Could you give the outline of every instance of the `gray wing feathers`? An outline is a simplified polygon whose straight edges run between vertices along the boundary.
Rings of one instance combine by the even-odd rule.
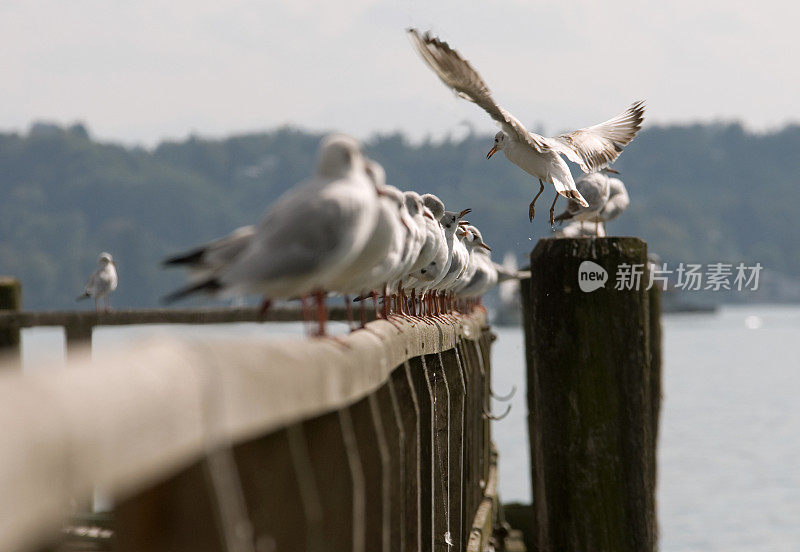
[[[497,104],[492,97],[489,88],[471,64],[445,42],[427,33],[420,35],[417,30],[412,28],[408,30],[413,44],[424,60],[446,85],[452,89],[461,97],[476,104],[486,111],[490,116],[501,124],[506,132],[527,143],[539,152],[543,152],[550,149],[542,137],[528,132],[522,124],[512,115]]]

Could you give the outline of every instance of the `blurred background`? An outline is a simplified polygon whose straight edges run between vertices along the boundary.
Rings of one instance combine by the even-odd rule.
[[[497,129],[480,109],[454,97],[419,60],[402,31],[409,26],[432,30],[459,50],[479,70],[500,103],[534,131],[551,134],[604,121],[638,99],[647,99],[645,128],[615,164],[631,195],[631,208],[607,228],[612,235],[640,235],[670,268],[679,263],[759,263],[764,267],[758,292],[690,293],[681,301],[719,309],[699,315],[678,314],[665,318],[665,397],[661,439],[659,495],[662,550],[800,550],[800,445],[797,440],[800,412],[794,393],[800,381],[794,344],[800,325],[800,226],[794,222],[800,206],[799,64],[793,58],[800,7],[782,2],[480,2],[398,2],[357,0],[332,3],[234,1],[206,7],[196,2],[11,2],[0,3],[0,75],[0,272],[22,279],[25,309],[71,308],[101,250],[114,254],[121,281],[113,299],[115,307],[157,306],[159,297],[179,284],[182,277],[159,269],[162,257],[257,220],[269,202],[310,173],[319,137],[334,129],[362,138],[367,153],[385,166],[390,185],[438,194],[453,209],[469,208],[498,260],[511,251],[522,264],[538,239],[552,235],[544,208],[531,225],[524,209],[538,188],[529,176],[503,159],[484,159]],[[506,500],[530,500],[523,392],[509,419],[494,425],[501,454],[501,490]],[[520,329],[503,328],[495,349],[496,389],[525,385]],[[29,359],[59,346],[45,330],[25,332],[25,353]],[[119,341],[118,329],[98,332],[97,345]]]

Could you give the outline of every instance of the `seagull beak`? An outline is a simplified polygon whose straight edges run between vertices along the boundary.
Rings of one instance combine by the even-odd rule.
[[[465,231],[460,228],[457,231],[457,233],[458,237],[462,238],[466,235],[466,231]]]
[[[458,214],[457,218],[460,219],[465,216],[471,212],[471,210],[472,209],[468,208],[463,210]]]
[[[463,220],[459,220],[458,224],[460,225],[458,226],[465,226],[470,224],[469,221]]]
[[[495,144],[489,151],[486,157],[488,159],[490,159],[498,150],[497,146]]]
[[[490,247],[486,244],[482,242],[478,244],[481,247],[489,251],[492,251]]]
[[[608,167],[605,170],[610,173],[616,174],[620,174],[619,171],[616,170],[612,168]]]

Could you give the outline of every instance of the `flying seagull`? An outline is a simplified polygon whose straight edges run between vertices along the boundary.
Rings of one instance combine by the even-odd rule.
[[[487,159],[502,149],[509,160],[539,180],[540,189],[529,206],[529,220],[533,219],[535,213],[534,204],[544,189],[543,181],[551,181],[557,193],[550,210],[550,223],[553,224],[555,205],[559,195],[575,200],[584,207],[589,206],[576,187],[567,165],[562,156],[579,165],[584,172],[588,173],[600,170],[615,160],[640,129],[644,114],[644,101],[636,102],[620,115],[602,123],[550,138],[530,132],[511,114],[496,103],[487,85],[470,63],[446,43],[426,32],[423,36],[414,28],[408,30],[414,45],[424,60],[446,85],[454,90],[459,96],[476,104],[483,109],[495,120],[500,123],[502,130],[496,134],[493,146],[487,155]]]

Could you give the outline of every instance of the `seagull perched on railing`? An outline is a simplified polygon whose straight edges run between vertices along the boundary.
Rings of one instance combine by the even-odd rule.
[[[89,297],[93,297],[95,302],[95,309],[98,310],[98,301],[104,298],[106,311],[110,310],[109,294],[117,288],[118,282],[118,276],[112,256],[106,252],[102,252],[98,259],[98,268],[90,277],[87,282],[83,294],[76,299],[81,300]]]
[[[639,100],[621,114],[605,122],[569,133],[550,138],[530,132],[510,113],[498,105],[492,97],[488,87],[474,68],[446,43],[427,33],[421,35],[413,28],[408,30],[414,45],[424,60],[446,85],[451,88],[461,97],[477,104],[502,126],[502,130],[496,134],[493,147],[488,152],[487,159],[501,149],[509,160],[539,180],[540,189],[529,206],[529,220],[533,219],[535,213],[534,204],[544,189],[543,181],[552,182],[557,194],[550,209],[550,224],[554,223],[554,209],[559,194],[584,206],[588,205],[576,187],[567,165],[562,156],[579,165],[584,172],[598,171],[612,162],[620,155],[624,146],[631,142],[639,130],[643,120],[644,102]]]
[[[168,302],[199,293],[220,297],[253,294],[264,295],[263,310],[268,307],[270,300],[303,297],[313,293],[318,303],[319,332],[323,335],[326,316],[324,306],[325,292],[334,290],[329,287],[349,270],[366,246],[375,227],[379,208],[375,183],[367,173],[365,159],[356,140],[345,135],[335,134],[325,138],[321,144],[315,175],[282,195],[268,210],[257,226],[254,235],[245,249],[207,279],[176,291],[163,299]]]

